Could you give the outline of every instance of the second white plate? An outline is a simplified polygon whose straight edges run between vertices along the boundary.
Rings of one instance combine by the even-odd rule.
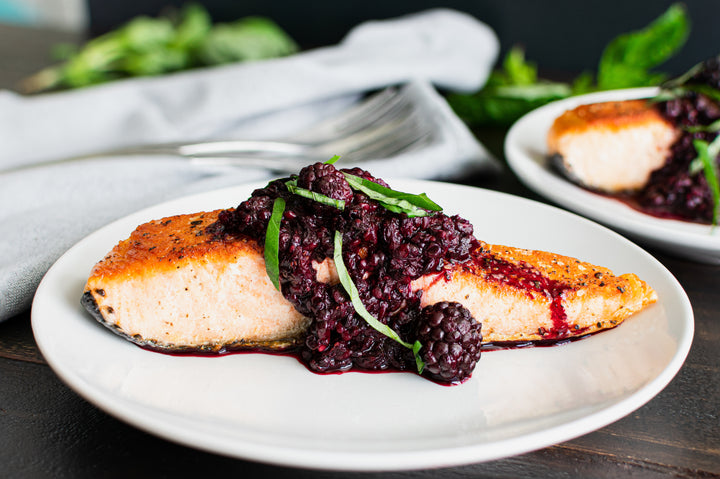
[[[136,213],[99,230],[73,247],[49,270],[37,292],[32,309],[32,325],[36,340],[49,365],[67,384],[94,405],[143,430],[186,445],[231,456],[285,465],[338,470],[388,470],[430,468],[478,462],[518,454],[561,442],[602,427],[637,409],[663,389],[681,367],[694,336],[692,311],[684,291],[670,273],[649,254],[610,230],[560,209],[500,193],[456,185],[417,181],[390,181],[399,190],[426,193],[452,214],[459,213],[474,223],[477,236],[487,242],[554,251],[610,267],[617,273],[634,272],[656,289],[660,301],[613,329],[564,346],[484,353],[471,380],[459,386],[445,388],[411,373],[315,375],[293,358],[258,354],[239,354],[220,357],[178,357],[144,350],[106,330],[87,314],[78,303],[88,274],[94,263],[142,222],[175,214],[230,207],[247,198],[256,185],[241,186],[174,201]]]
[[[547,161],[546,137],[549,129],[556,118],[565,111],[582,104],[652,97],[657,91],[654,87],[609,91],[574,97],[549,104],[529,113],[516,122],[510,130],[505,140],[505,153],[509,166],[528,187],[556,203],[609,226],[646,244],[661,248],[673,254],[708,263],[720,263],[720,228],[680,221],[657,218],[640,212],[617,200],[593,193],[574,184],[552,170]]]

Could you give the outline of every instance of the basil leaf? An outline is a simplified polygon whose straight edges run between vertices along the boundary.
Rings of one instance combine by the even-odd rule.
[[[285,200],[281,198],[276,198],[273,204],[273,210],[267,226],[264,251],[266,271],[272,283],[278,291],[280,290],[279,279],[279,240],[280,226],[285,207]]]
[[[324,162],[324,164],[329,164],[331,165],[337,162],[340,158],[340,156],[338,155],[334,155],[333,157]]]
[[[571,93],[569,84],[552,82],[538,78],[536,65],[526,60],[523,48],[515,45],[506,55],[502,64],[502,69],[495,69],[490,75],[483,89],[471,94],[455,93],[449,94],[447,99],[453,110],[466,122],[472,125],[509,125],[529,111],[552,101],[568,97]]]
[[[692,67],[682,75],[678,77],[670,79],[663,83],[661,86],[664,89],[672,89],[683,85],[703,69],[703,62],[699,62]]]
[[[712,194],[713,200],[713,214],[712,225],[715,226],[718,224],[718,215],[720,211],[720,179],[718,178],[717,157],[720,152],[720,135],[710,144],[702,140],[693,140],[693,144],[698,154],[698,158],[702,163],[705,177]]]
[[[435,211],[442,211],[442,208],[427,197],[425,193],[418,195],[396,191],[360,177],[347,173],[343,173],[351,187],[364,193],[370,198],[379,202],[387,209],[393,212],[406,214],[410,217],[426,216],[432,214],[425,210]]]
[[[691,84],[689,85],[685,85],[682,89],[704,95],[713,100],[720,103],[720,91],[708,85],[700,85]]]
[[[538,77],[537,72],[537,66],[526,61],[525,56],[525,52],[522,47],[515,45],[508,52],[503,62],[503,67],[504,71],[507,75],[510,85],[531,85],[537,82]]]
[[[310,199],[325,205],[332,206],[338,209],[343,210],[345,206],[345,200],[338,200],[319,193],[308,190],[308,189],[297,187],[297,180],[291,180],[285,183],[289,191],[294,194]]]
[[[661,81],[663,76],[649,71],[653,67],[657,66],[669,59],[686,41],[690,28],[685,9],[681,4],[677,3],[670,6],[664,13],[645,28],[637,31],[621,35],[609,43],[602,53],[598,68],[597,83],[600,89],[624,88],[657,84]]]
[[[412,349],[419,374],[424,368],[424,363],[419,355],[419,351],[422,347],[420,342],[416,340],[414,344],[411,344],[402,340],[395,331],[385,324],[376,319],[364,306],[360,298],[357,288],[352,280],[346,267],[342,255],[342,234],[336,230],[334,238],[334,250],[333,257],[340,282],[349,296],[355,310],[367,323],[377,331],[387,336],[407,348]]]
[[[289,55],[298,51],[298,47],[294,40],[271,19],[263,17],[245,17],[233,22],[216,24],[207,34],[197,50],[197,55],[200,62],[209,65],[215,65],[241,61],[259,60]]]
[[[691,133],[704,132],[720,132],[720,120],[717,120],[712,123],[708,125],[704,125],[688,126],[683,129]]]

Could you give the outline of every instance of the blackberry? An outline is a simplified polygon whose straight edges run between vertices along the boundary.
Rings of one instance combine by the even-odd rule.
[[[419,353],[425,364],[424,374],[439,382],[450,383],[462,383],[470,377],[480,357],[482,336],[481,331],[481,324],[473,318],[468,310],[460,304],[455,302],[440,302],[423,308],[421,316],[418,321],[417,338],[423,346]]]
[[[353,196],[353,191],[342,173],[332,165],[318,162],[302,169],[298,176],[298,186],[335,199],[346,201],[350,201]]]

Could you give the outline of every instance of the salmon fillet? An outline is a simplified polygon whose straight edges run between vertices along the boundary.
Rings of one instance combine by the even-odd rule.
[[[423,289],[422,306],[442,301],[455,301],[464,305],[482,325],[483,343],[523,342],[558,339],[580,336],[617,326],[626,318],[657,300],[656,292],[634,274],[615,275],[608,269],[569,257],[546,252],[483,243],[481,251],[476,251],[472,261],[456,265],[441,275],[422,277],[414,282],[413,287]]]
[[[221,351],[246,348],[284,349],[298,344],[311,320],[301,315],[273,286],[266,274],[262,247],[251,239],[213,240],[203,230],[218,218],[218,211],[175,216],[142,224],[93,268],[83,294],[83,304],[99,321],[117,333],[140,345],[167,351]],[[425,276],[413,281],[413,290],[422,290],[422,306],[442,301],[456,301],[464,305],[482,325],[483,342],[523,342],[537,340],[570,338],[613,327],[656,300],[656,292],[633,274],[614,276],[610,270],[555,254],[481,243],[470,261],[454,265],[444,272]],[[337,273],[331,258],[316,266],[318,281],[337,282]]]
[[[95,265],[85,287],[83,303],[99,321],[137,344],[158,349],[178,351],[189,350],[218,351],[248,347],[279,349],[292,346],[309,324],[309,319],[301,316],[271,283],[266,273],[262,247],[252,240],[212,241],[205,235],[204,228],[217,220],[218,211],[176,216],[141,224],[126,240],[122,241],[103,259]]]
[[[665,164],[672,145],[678,138],[680,132],[645,99],[583,105],[565,112],[555,120],[547,135],[548,152],[555,166],[574,181],[593,189],[610,193],[636,190],[642,188],[647,182],[651,173]]]

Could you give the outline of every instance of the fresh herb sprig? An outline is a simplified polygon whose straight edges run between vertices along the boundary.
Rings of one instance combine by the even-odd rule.
[[[322,204],[334,207],[340,210],[343,210],[345,206],[345,201],[332,198],[322,194],[303,188],[297,186],[297,180],[291,180],[286,182],[285,183],[289,192],[312,200]]]
[[[150,76],[207,66],[285,56],[297,52],[299,47],[290,36],[268,17],[245,17],[233,22],[213,24],[208,11],[200,3],[189,3],[180,10],[156,17],[138,16],[114,30],[90,40],[82,46],[60,45],[55,49],[61,63],[44,69],[22,81],[20,87],[26,93],[36,93],[48,90],[78,88],[128,77]]]
[[[285,208],[286,203],[283,198],[278,197],[274,200],[272,213],[267,226],[265,239],[264,256],[267,274],[276,289],[280,291],[279,276],[279,243],[280,227]]]
[[[421,374],[425,365],[419,354],[422,344],[417,340],[412,344],[402,340],[396,332],[391,328],[378,320],[366,309],[361,300],[357,288],[352,280],[346,267],[342,255],[342,234],[336,230],[334,238],[334,250],[333,257],[335,265],[339,278],[341,284],[349,296],[355,310],[372,328],[397,342],[412,351],[415,358],[418,373]]]
[[[692,78],[704,68],[704,61],[695,65],[682,75],[676,78],[666,81],[660,85],[660,92],[651,100],[655,102],[666,101],[687,96],[692,93],[703,95],[716,102],[720,103],[720,90],[709,85],[703,82],[694,82]],[[701,130],[705,126],[700,126],[688,127],[684,128],[689,131],[717,131],[717,129],[705,130]],[[716,128],[711,125],[708,128]]]
[[[405,214],[410,217],[426,216],[443,209],[424,193],[418,195],[397,191],[357,176],[342,172],[351,188],[364,193],[392,212]],[[374,317],[363,305],[357,288],[352,280],[342,257],[342,233],[335,230],[333,258],[340,282],[350,299],[357,314],[363,318],[372,328],[411,350],[414,356],[418,373],[421,374],[426,365],[419,355],[422,345],[417,339],[414,343],[406,342],[391,328]],[[267,226],[264,253],[267,273],[274,286],[279,290],[279,243],[280,227],[286,204],[283,198],[277,197],[273,204],[273,210]],[[345,202],[297,186],[297,177],[284,182],[289,192],[323,204],[344,210]],[[324,163],[334,164],[340,157],[334,156]]]
[[[571,83],[554,82],[539,78],[536,65],[525,60],[524,50],[518,45],[509,50],[500,68],[493,71],[484,87],[477,92],[470,94],[452,94],[448,96],[449,103],[459,116],[472,126],[488,125],[493,126],[507,126],[529,111],[555,100],[595,91],[657,85],[665,79],[667,75],[652,70],[674,55],[685,44],[690,28],[690,23],[684,6],[678,3],[672,5],[660,16],[643,29],[621,35],[610,41],[601,53],[596,73],[584,72]]]
[[[713,212],[712,225],[717,227],[720,210],[720,179],[717,164],[717,158],[720,153],[720,134],[713,141],[709,143],[703,140],[697,139],[692,141],[698,155],[690,164],[690,173],[697,173],[702,170],[705,177],[713,198]]]
[[[717,120],[707,125],[696,125],[684,127],[685,130],[691,133],[706,132],[716,132],[714,133],[720,132],[720,120]]]
[[[419,195],[401,192],[383,186],[379,184],[361,177],[347,173],[343,173],[351,188],[362,192],[372,199],[378,201],[382,206],[391,211],[397,213],[404,213],[410,217],[415,217],[428,216],[433,212],[442,211],[441,207],[427,197],[425,193]]]

